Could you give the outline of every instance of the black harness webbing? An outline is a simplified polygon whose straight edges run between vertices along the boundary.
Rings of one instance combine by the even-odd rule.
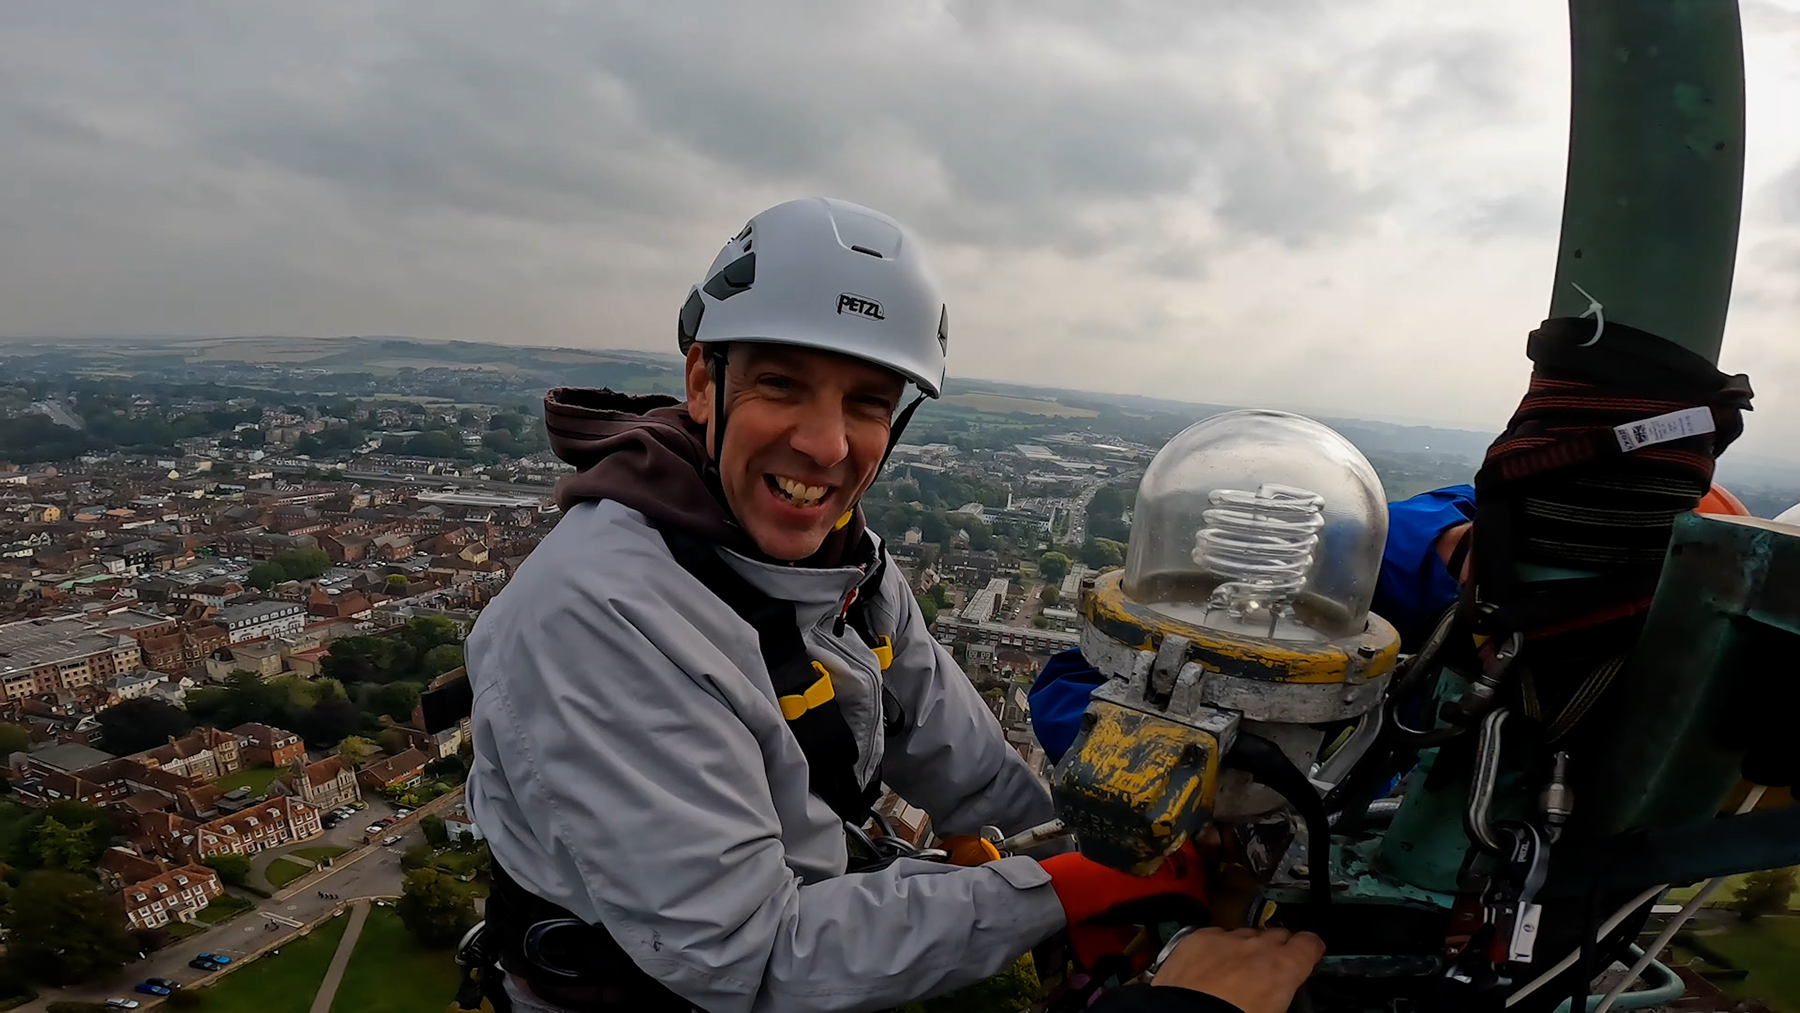
[[[843,819],[857,825],[865,821],[879,791],[878,778],[865,788],[855,779],[858,750],[855,737],[837,701],[829,672],[811,657],[798,627],[793,605],[764,594],[731,568],[714,547],[685,533],[665,529],[663,536],[677,562],[725,603],[758,634],[759,651],[790,729],[807,757],[811,790]],[[858,611],[864,596],[855,592],[849,611]],[[858,625],[859,637],[868,626],[865,617]]]

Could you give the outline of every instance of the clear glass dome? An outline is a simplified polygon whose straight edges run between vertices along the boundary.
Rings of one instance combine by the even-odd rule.
[[[1378,477],[1360,450],[1330,428],[1300,415],[1264,410],[1229,411],[1202,421],[1177,434],[1152,460],[1138,489],[1123,582],[1126,596],[1182,622],[1239,635],[1284,640],[1326,641],[1361,633],[1375,588],[1387,529],[1386,499]]]

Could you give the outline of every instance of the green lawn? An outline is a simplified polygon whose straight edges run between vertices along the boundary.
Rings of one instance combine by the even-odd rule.
[[[285,772],[275,768],[247,768],[218,779],[214,783],[221,791],[229,792],[238,788],[249,788],[254,796],[261,797],[266,794],[269,784]]]
[[[313,847],[309,848],[296,849],[288,854],[315,862],[321,862],[327,859],[333,859],[345,853],[347,849],[336,847]]]
[[[282,859],[277,859],[268,866],[264,873],[270,884],[277,888],[282,887],[313,870],[298,863]]]
[[[373,907],[333,1002],[332,1013],[442,1013],[454,998],[459,980],[452,950],[425,950],[406,930],[392,907]]]
[[[203,1009],[209,1013],[307,1013],[350,917],[346,914],[330,920],[306,936],[282,947],[280,955],[267,955],[224,977],[218,985],[198,990]]]
[[[1703,936],[1705,943],[1750,973],[1743,981],[1718,983],[1726,992],[1737,998],[1755,998],[1787,1013],[1800,1013],[1800,917],[1766,917],[1749,924],[1734,923],[1723,933]]]
[[[207,907],[196,913],[195,918],[208,925],[216,925],[254,908],[252,901],[227,893],[210,901]]]

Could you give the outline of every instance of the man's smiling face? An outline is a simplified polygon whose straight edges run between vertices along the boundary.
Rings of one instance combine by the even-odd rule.
[[[873,480],[886,452],[891,423],[904,389],[902,378],[885,368],[835,353],[772,344],[736,343],[729,348],[725,388],[725,429],[718,464],[725,500],[742,527],[765,554],[778,560],[799,561],[814,554],[842,516],[852,509]],[[686,390],[689,415],[708,427],[708,449],[712,448],[715,428],[713,378],[700,344],[688,352]]]

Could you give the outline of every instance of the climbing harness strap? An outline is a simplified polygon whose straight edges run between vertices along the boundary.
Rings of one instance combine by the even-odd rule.
[[[1601,343],[1592,343],[1593,324],[1578,318],[1549,319],[1529,337],[1528,354],[1535,364],[1530,387],[1504,432],[1492,443],[1476,479],[1476,574],[1490,635],[1515,631],[1542,637],[1551,626],[1570,628],[1616,621],[1645,611],[1677,514],[1693,509],[1710,484],[1715,459],[1742,431],[1741,411],[1748,410],[1752,394],[1747,376],[1723,374],[1697,355],[1652,334],[1609,321]],[[1601,572],[1600,577],[1555,582],[1555,590],[1521,591],[1513,571],[1517,563]]]
[[[676,561],[725,603],[757,633],[760,651],[785,719],[807,758],[811,790],[847,823],[862,824],[880,790],[878,778],[865,787],[856,778],[858,751],[855,737],[836,698],[830,674],[822,663],[811,658],[798,625],[792,603],[773,598],[757,589],[727,564],[712,545],[681,532],[667,529],[662,533]],[[840,615],[840,629],[851,624],[849,613],[859,610],[866,582],[851,591]],[[858,635],[867,637],[868,621],[866,615],[857,621]],[[884,698],[884,705],[898,702]]]
[[[1529,338],[1528,353],[1534,364],[1530,387],[1504,432],[1492,443],[1477,476],[1473,581],[1465,589],[1462,615],[1473,633],[1499,641],[1518,633],[1526,639],[1515,686],[1509,690],[1522,714],[1546,729],[1548,742],[1565,736],[1613,684],[1643,624],[1677,516],[1694,508],[1711,483],[1715,459],[1741,432],[1752,394],[1747,376],[1723,374],[1701,357],[1655,335],[1611,321],[1561,318],[1546,320]],[[1555,580],[1519,581],[1520,564],[1590,574]]]

